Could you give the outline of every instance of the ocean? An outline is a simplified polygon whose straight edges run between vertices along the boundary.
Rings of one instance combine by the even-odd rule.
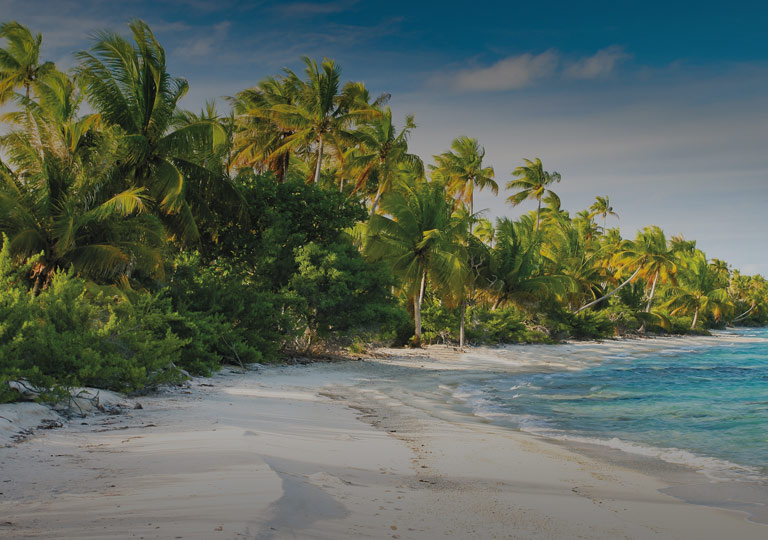
[[[768,477],[768,328],[720,331],[714,338],[677,338],[608,342],[594,346],[576,344],[559,352],[567,369],[515,373],[502,369],[492,374],[486,369],[482,375],[465,377],[442,388],[451,391],[455,404],[488,421],[555,439],[600,445],[693,467],[713,480],[758,479]],[[492,361],[501,368],[505,362],[514,363],[520,347],[511,346],[494,350]],[[550,355],[558,349],[546,346],[541,352]],[[527,348],[535,355],[536,347]]]

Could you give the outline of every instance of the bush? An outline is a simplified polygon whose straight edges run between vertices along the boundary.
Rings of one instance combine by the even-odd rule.
[[[0,400],[8,401],[18,397],[7,389],[7,381],[24,378],[39,388],[48,390],[42,397],[52,399],[61,395],[64,388],[85,385],[125,392],[136,391],[151,385],[182,379],[179,369],[174,366],[181,360],[181,350],[187,343],[172,332],[170,322],[176,316],[160,298],[148,294],[138,295],[133,303],[118,297],[92,296],[87,292],[84,281],[73,276],[72,272],[58,272],[53,275],[50,285],[36,296],[29,292],[21,277],[29,272],[29,264],[14,270],[5,246],[0,254]]]
[[[291,322],[285,312],[286,299],[282,295],[260,290],[254,285],[248,283],[226,263],[218,260],[206,265],[197,253],[181,253],[176,256],[165,290],[172,302],[173,309],[181,316],[173,325],[173,331],[190,342],[182,349],[182,364],[191,371],[206,373],[223,362],[234,363],[268,362],[276,360],[280,348],[294,333]]]
[[[360,332],[392,334],[402,320],[402,311],[391,296],[392,279],[385,266],[368,263],[350,242],[342,237],[338,242],[325,245],[313,242],[295,250],[297,270],[284,290],[286,296],[293,299],[292,312],[295,316],[295,323],[300,333],[326,340],[331,339],[342,340],[353,332]]]

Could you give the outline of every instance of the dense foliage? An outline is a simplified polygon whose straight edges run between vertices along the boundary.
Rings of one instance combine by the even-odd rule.
[[[607,224],[619,218],[606,195],[575,215],[562,208],[554,189],[562,175],[546,171],[540,159],[522,159],[502,195],[512,206],[529,204],[532,209],[515,220],[503,216],[493,222],[474,212],[474,190],[499,191],[498,176],[476,138],[461,136],[428,167],[407,146],[416,121],[409,115],[398,129],[386,94],[373,98],[362,83],[342,81],[340,67],[328,58],[319,63],[305,57],[303,73],[286,70],[228,98],[232,111],[220,114],[211,102],[199,114],[179,109],[188,82],[169,74],[164,49],[143,21],[132,21],[130,39],[107,31],[94,36],[91,48],[76,55],[77,65],[69,74],[40,59],[41,37],[15,21],[0,25],[0,103],[10,107],[0,139],[0,232],[4,235],[0,267],[0,382],[18,378],[54,394],[67,387],[86,384],[131,391],[180,378],[182,371],[207,374],[223,363],[269,362],[289,354],[325,354],[365,343],[479,343],[556,342],[567,338],[588,339],[643,332],[699,332],[728,324],[759,325],[768,323],[768,284],[762,276],[747,276],[696,248],[696,243],[649,226],[629,240]],[[0,383],[0,400],[12,398]]]

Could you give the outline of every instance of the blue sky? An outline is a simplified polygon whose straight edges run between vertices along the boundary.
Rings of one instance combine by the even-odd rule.
[[[596,195],[610,195],[625,237],[650,222],[697,240],[710,257],[723,258],[746,271],[768,274],[768,49],[765,38],[768,10],[754,2],[465,2],[363,1],[297,2],[174,0],[116,2],[105,0],[0,0],[0,20],[15,19],[44,34],[44,55],[66,68],[75,63],[70,53],[88,46],[88,33],[106,28],[126,33],[125,23],[134,16],[148,21],[168,52],[171,73],[188,78],[191,88],[184,105],[197,110],[206,99],[230,95],[286,67],[299,68],[299,56],[332,57],[342,66],[345,79],[364,81],[374,93],[389,91],[396,116],[415,113],[417,125],[411,147],[426,160],[447,148],[453,138],[461,134],[479,138],[502,186],[523,157],[541,157],[546,169],[560,172],[564,180],[555,188],[572,213],[588,206]],[[530,207],[508,208],[503,198],[481,193],[475,205],[493,215],[516,215]]]

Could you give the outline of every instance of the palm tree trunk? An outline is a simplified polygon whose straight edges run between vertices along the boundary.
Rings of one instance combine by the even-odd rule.
[[[536,218],[535,230],[537,231],[539,230],[540,220],[541,201],[541,197],[539,197],[538,200],[538,204]]]
[[[379,188],[376,195],[371,208],[369,217],[373,216],[378,206],[380,199],[382,195],[381,189]]]
[[[426,271],[424,271],[422,276],[419,293],[414,296],[414,311],[415,333],[414,346],[421,347],[421,336],[422,332],[421,323],[421,307],[425,288],[426,278]]]
[[[38,296],[41,286],[42,275],[39,275],[35,278],[32,291],[32,296],[34,297]]]
[[[655,292],[655,290],[657,283],[659,275],[659,271],[657,270],[655,274],[652,286],[647,304],[645,311],[647,313],[649,313],[651,309],[652,302]]]
[[[280,159],[281,160],[280,169],[278,176],[278,183],[282,184],[286,182],[288,169],[290,165],[290,153],[286,152]]]
[[[583,306],[574,312],[574,315],[612,296],[622,288],[629,283],[635,278],[642,268],[640,265],[635,272],[624,282],[610,292],[603,296]]]
[[[474,214],[473,209],[473,197],[474,196],[470,195],[469,202],[469,210],[470,218],[469,231],[470,235],[472,234],[473,230],[473,223],[471,217]]]
[[[731,322],[737,322],[741,320],[747,316],[753,311],[757,304],[753,303],[749,309],[743,313],[732,320]]]
[[[322,136],[319,136],[319,144],[317,161],[315,173],[315,179],[314,177],[315,184],[318,184],[320,175],[321,165],[323,155],[324,143]]]
[[[699,313],[699,306],[697,306],[695,311],[693,320],[692,324],[691,329],[695,329]]]
[[[465,326],[466,306],[466,302],[465,300],[461,302],[460,315],[460,327],[459,346],[460,352],[464,352],[463,351],[465,344]]]

